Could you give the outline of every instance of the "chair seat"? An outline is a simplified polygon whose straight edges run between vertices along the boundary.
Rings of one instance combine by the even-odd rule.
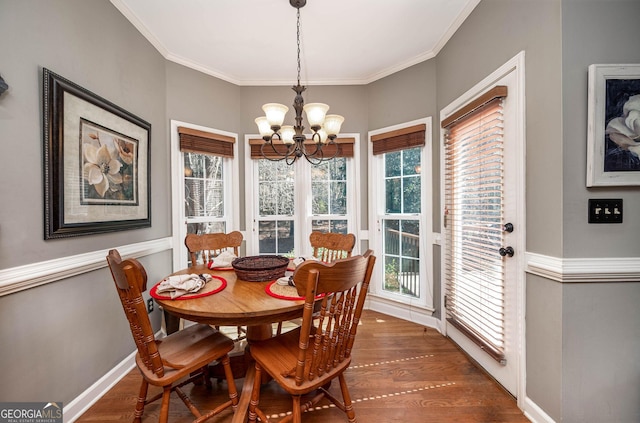
[[[250,351],[252,356],[263,368],[268,369],[270,374],[277,383],[290,394],[295,395],[304,395],[313,391],[327,382],[333,379],[350,365],[351,359],[350,357],[344,360],[336,367],[318,377],[316,377],[311,381],[306,380],[300,385],[296,385],[295,378],[293,372],[297,363],[297,357],[301,328],[296,328],[281,335],[262,341],[252,343]],[[307,374],[311,363],[311,357],[312,349],[309,347],[306,363],[305,374]],[[313,338],[311,338],[309,343],[313,342]]]
[[[159,377],[144,365],[141,361],[140,355],[136,353],[136,361],[143,376],[150,384],[158,386],[166,386],[188,375],[196,369],[204,366],[233,350],[234,342],[223,334],[206,325],[193,325],[157,341],[159,353],[165,365],[164,377]]]

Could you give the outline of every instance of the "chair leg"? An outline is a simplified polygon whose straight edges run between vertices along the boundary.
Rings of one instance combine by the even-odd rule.
[[[140,423],[143,414],[149,385],[147,381],[143,377],[139,392],[139,395],[137,399],[136,406],[134,414],[134,423]]]
[[[255,375],[253,388],[250,401],[249,412],[249,419],[248,421],[252,423],[256,422],[257,415],[258,409],[261,384],[262,374],[262,368],[256,361],[255,366]]]
[[[339,374],[339,381],[344,403],[345,412],[347,416],[349,423],[355,423],[356,421],[355,412],[353,408],[352,402],[348,388],[345,380],[344,373]]]
[[[301,398],[299,395],[295,395],[291,397],[293,401],[292,408],[292,414],[293,420],[292,418],[293,423],[301,423],[302,417],[301,418],[302,413],[301,408]]]
[[[227,381],[229,397],[231,401],[232,407],[234,414],[237,409],[238,404],[239,400],[236,386],[235,381],[230,364],[230,359],[228,355],[225,355],[222,359],[222,364],[224,369],[225,375]]]
[[[166,386],[163,391],[161,407],[161,410],[159,418],[159,423],[168,423],[169,406],[171,390],[171,386]]]

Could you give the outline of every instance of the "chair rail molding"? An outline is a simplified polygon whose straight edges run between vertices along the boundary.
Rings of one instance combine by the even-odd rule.
[[[640,282],[640,257],[628,257],[620,258],[616,257],[600,258],[561,258],[526,252],[526,272],[532,274],[563,283],[581,282],[579,283],[590,282],[600,283],[607,282]]]
[[[6,269],[0,270],[0,297],[45,284],[53,282],[102,268],[107,266],[106,257],[110,248],[86,253],[49,260]],[[168,237],[159,239],[121,246],[117,247],[123,258],[140,257],[164,251],[172,248],[172,238]]]

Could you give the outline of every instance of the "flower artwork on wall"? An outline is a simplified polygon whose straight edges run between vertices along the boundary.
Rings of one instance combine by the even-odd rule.
[[[102,204],[106,203],[137,204],[138,196],[137,171],[136,173],[138,141],[114,132],[81,118],[81,131],[80,136],[82,144],[81,165],[83,170],[81,196],[81,203],[86,204]]]
[[[589,70],[589,102],[587,186],[611,186],[640,185],[640,63],[630,65],[590,65]]]
[[[150,227],[150,172],[149,145],[151,124],[45,68],[43,72],[44,148],[45,223],[45,239],[60,238]]]

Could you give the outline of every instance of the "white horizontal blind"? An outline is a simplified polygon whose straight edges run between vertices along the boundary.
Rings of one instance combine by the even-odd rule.
[[[445,267],[446,287],[445,307],[448,321],[499,361],[504,363],[504,263],[499,251],[503,243],[503,97],[499,96],[490,99],[470,112],[446,126],[445,167],[445,233],[447,238]]]

